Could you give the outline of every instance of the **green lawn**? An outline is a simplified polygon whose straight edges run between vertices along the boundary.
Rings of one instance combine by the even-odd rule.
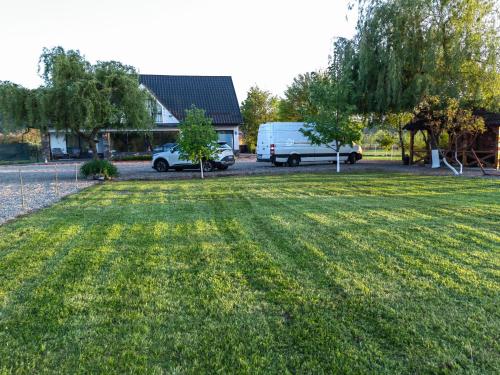
[[[211,179],[204,181],[123,182],[100,185],[65,199],[57,205],[0,227],[0,372],[38,373],[42,372],[167,373],[455,373],[500,373],[500,180],[379,174],[303,175]]]

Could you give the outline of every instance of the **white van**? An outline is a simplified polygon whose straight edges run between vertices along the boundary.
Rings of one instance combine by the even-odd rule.
[[[301,122],[272,122],[260,125],[258,133],[257,146],[257,161],[262,162],[270,162],[276,165],[282,165],[297,166],[301,163],[308,162],[336,162],[336,153],[334,143],[331,147],[324,145],[313,145],[310,141],[300,130],[305,124]],[[362,148],[354,143],[352,147],[348,145],[340,147],[340,161],[348,162],[353,164],[362,158]]]

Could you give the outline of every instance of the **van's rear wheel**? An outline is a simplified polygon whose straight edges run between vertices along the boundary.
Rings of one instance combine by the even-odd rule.
[[[289,157],[287,162],[288,166],[292,167],[296,167],[299,166],[300,162],[300,160],[299,156],[295,155],[293,155]]]
[[[155,169],[159,172],[167,172],[169,167],[168,163],[167,161],[163,159],[160,159],[155,162]]]
[[[356,155],[355,153],[351,153],[350,155],[349,153],[348,160],[349,164],[355,164],[357,160]]]

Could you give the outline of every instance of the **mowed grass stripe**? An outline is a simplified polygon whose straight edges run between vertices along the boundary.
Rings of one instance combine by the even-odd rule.
[[[66,199],[54,206],[0,227],[0,343],[0,371],[33,372],[146,372],[150,373],[263,372],[421,373],[454,372],[498,373],[499,365],[500,312],[498,298],[500,290],[499,181],[491,180],[382,174],[298,175],[159,182],[122,182],[96,186]]]

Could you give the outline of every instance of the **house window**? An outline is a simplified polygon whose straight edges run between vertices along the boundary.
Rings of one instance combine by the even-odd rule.
[[[162,123],[163,121],[162,111],[162,107],[159,102],[153,99],[147,101],[147,105],[153,118],[154,118],[156,123]]]
[[[155,122],[157,123],[161,123],[163,122],[162,109],[161,104],[160,106],[157,102],[156,107]]]

